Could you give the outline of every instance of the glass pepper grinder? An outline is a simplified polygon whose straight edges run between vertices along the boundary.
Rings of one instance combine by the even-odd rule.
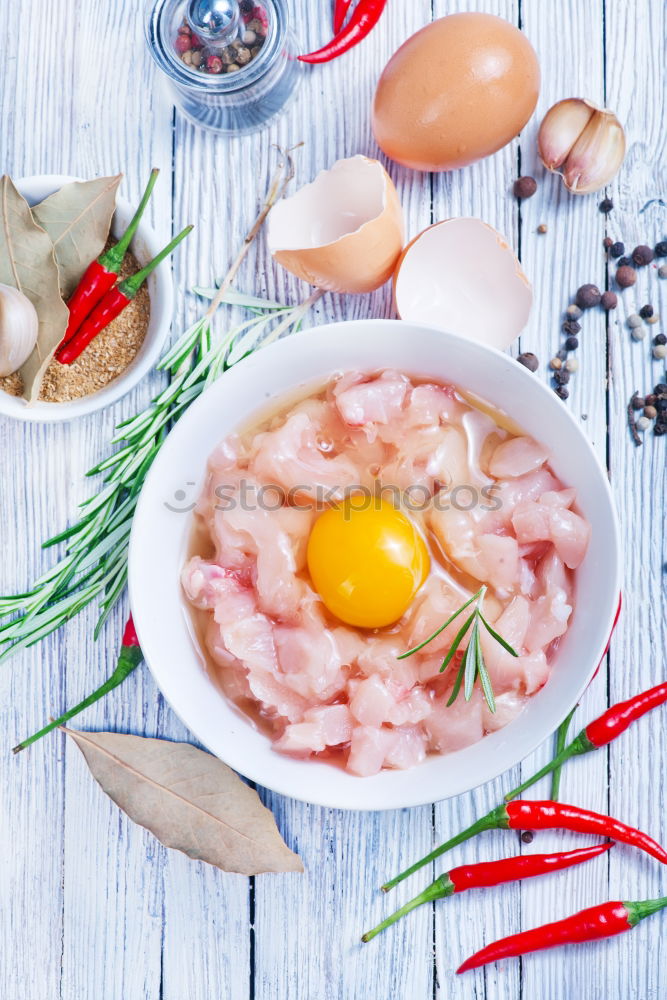
[[[158,0],[147,0],[146,36],[151,55],[170,81],[176,102],[185,115],[196,124],[223,134],[234,135],[245,134],[262,128],[281,112],[294,91],[300,76],[296,40],[289,27],[285,0]]]

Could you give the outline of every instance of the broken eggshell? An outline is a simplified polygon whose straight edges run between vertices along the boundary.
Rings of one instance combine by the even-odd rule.
[[[273,258],[287,270],[310,284],[329,291],[351,293],[365,293],[377,289],[392,276],[404,243],[404,224],[397,192],[388,174],[378,161],[358,155],[350,158],[339,160],[292,196],[279,202],[269,215],[268,242]]]
[[[399,260],[394,277],[395,304],[400,318],[418,324],[435,326],[501,350],[509,346],[527,323],[533,298],[531,286],[515,255],[504,238],[490,226],[476,218],[457,218],[438,223],[426,229],[408,244]]]

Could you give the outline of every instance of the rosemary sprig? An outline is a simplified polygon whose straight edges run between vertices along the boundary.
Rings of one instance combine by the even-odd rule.
[[[493,629],[482,613],[482,606],[487,587],[483,586],[467,601],[441,626],[424,641],[398,657],[403,659],[417,653],[436,638],[469,607],[475,603],[475,608],[458,631],[440,667],[440,673],[447,668],[456,654],[466,634],[470,631],[470,637],[459,666],[447,707],[453,706],[463,686],[465,700],[470,702],[476,681],[478,680],[490,711],[495,713],[496,707],[490,676],[484,661],[480,637],[480,623],[496,641],[515,658],[519,655],[509,643]]]
[[[100,490],[80,505],[80,518],[42,546],[65,545],[60,559],[37,580],[28,592],[0,599],[0,652],[0,663],[19,650],[32,645],[59,628],[95,600],[100,601],[100,613],[95,630],[95,639],[124,590],[127,579],[127,553],[132,520],[141,487],[171,425],[210,384],[242,357],[291,330],[298,330],[306,313],[322,293],[318,290],[296,307],[287,307],[251,296],[245,297],[230,287],[247,252],[273,205],[282,195],[294,172],[288,152],[275,173],[262,209],[220,287],[211,291],[212,300],[204,315],[188,328],[162,359],[157,368],[170,376],[169,384],[139,414],[119,424],[110,443],[113,451],[88,472],[87,476],[103,476]],[[227,330],[221,337],[214,336],[212,322],[220,304],[248,305],[253,317]]]

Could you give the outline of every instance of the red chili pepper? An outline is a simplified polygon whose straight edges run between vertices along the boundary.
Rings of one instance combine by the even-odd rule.
[[[107,680],[90,695],[74,707],[13,748],[14,755],[24,749],[67,721],[100,699],[123,682],[143,659],[143,658],[131,615],[127,622],[123,635],[121,648],[114,671]]]
[[[124,310],[137,293],[142,284],[163,259],[171,254],[176,246],[194,227],[188,226],[143,269],[118,284],[109,291],[84,322],[72,339],[65,344],[60,346],[55,356],[57,361],[64,365],[73,363],[94,338],[104,329]]]
[[[336,0],[334,10],[333,25],[334,35],[337,35],[341,30],[343,26],[350,8],[352,4],[353,0]]]
[[[342,30],[338,32],[330,42],[322,48],[309,54],[298,56],[299,60],[313,64],[326,63],[340,56],[361,42],[372,30],[378,22],[386,5],[387,0],[360,0],[349,22]]]
[[[628,729],[633,723],[649,712],[667,702],[667,681],[662,684],[611,707],[599,717],[590,723],[549,763],[529,779],[505,796],[507,800],[515,798],[532,785],[574,756],[582,755],[608,745]]]
[[[70,315],[66,332],[59,346],[62,347],[70,341],[95,306],[115,284],[124,258],[150,198],[160,170],[156,168],[151,171],[150,178],[138,208],[126,231],[118,242],[102,254],[88,266],[76,289],[67,303]]]
[[[513,858],[458,867],[440,876],[421,893],[379,924],[372,930],[362,935],[362,941],[368,942],[379,933],[422,904],[474,888],[487,888],[568,868],[592,859],[608,851],[614,844],[607,843],[583,849],[551,854],[518,856]]]
[[[637,902],[608,902],[581,911],[565,919],[507,937],[485,947],[466,960],[457,970],[459,974],[499,960],[572,943],[581,943],[608,938],[632,929],[643,919],[667,907],[667,897]]]
[[[615,819],[571,805],[548,801],[527,801],[521,800],[506,803],[492,810],[463,831],[435,849],[423,858],[382,886],[383,891],[387,891],[427,864],[453,848],[482,832],[493,829],[535,830],[540,829],[566,829],[574,832],[595,834],[639,848],[667,865],[667,852],[655,841],[646,834]]]

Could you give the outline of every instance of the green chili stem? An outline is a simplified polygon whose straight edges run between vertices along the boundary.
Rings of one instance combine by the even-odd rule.
[[[392,914],[380,922],[376,927],[362,935],[361,940],[366,943],[410,912],[423,904],[452,895],[455,891],[455,887],[447,874],[440,876],[420,893]]]
[[[663,909],[667,908],[667,896],[659,898],[644,901],[628,902],[624,902],[623,904],[628,912],[628,923],[633,927],[641,920]]]
[[[176,247],[192,230],[194,226],[190,225],[183,230],[143,268],[135,274],[124,280],[117,286],[119,291],[129,299],[133,299],[142,284],[162,261],[172,253]]]
[[[114,274],[119,272],[123,260],[140,222],[151,195],[159,173],[159,169],[155,168],[151,171],[150,178],[139,205],[131,221],[123,235],[116,244],[98,258],[98,263]]]
[[[574,757],[596,749],[587,738],[584,730],[567,746],[542,768],[520,785],[505,795],[505,802],[517,797],[544,777],[552,773],[557,769],[562,767],[567,761]]]
[[[487,830],[507,827],[508,823],[507,814],[504,806],[499,806],[479,819],[469,827],[441,845],[407,869],[381,886],[385,893],[429,863],[460,844]]]
[[[558,801],[559,796],[563,762],[554,763],[563,753],[567,744],[567,737],[571,721],[577,709],[578,705],[577,704],[562,722],[557,732],[554,758],[552,761],[553,766],[551,790],[550,797],[552,801]]]
[[[15,754],[29,746],[73,717],[103,697],[112,690],[120,685],[138,665],[144,659],[139,646],[123,646],[119,655],[116,668],[107,680],[90,695],[84,699],[78,704],[14,747],[12,751]]]

